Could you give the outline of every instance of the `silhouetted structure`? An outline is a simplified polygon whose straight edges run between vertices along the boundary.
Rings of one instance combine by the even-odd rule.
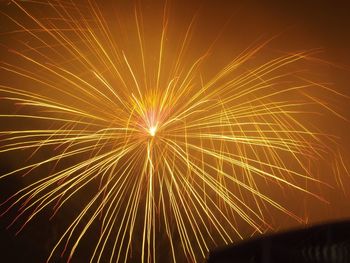
[[[262,236],[252,240],[245,241],[241,243],[227,247],[211,251],[208,258],[207,263],[298,263],[350,263],[350,221],[342,222],[320,225],[308,228],[296,230],[288,232],[266,236]]]

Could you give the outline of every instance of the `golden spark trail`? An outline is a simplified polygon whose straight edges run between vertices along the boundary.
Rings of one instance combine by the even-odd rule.
[[[0,151],[1,158],[19,158],[20,165],[0,174],[0,180],[5,181],[20,175],[26,185],[1,203],[2,216],[14,210],[17,214],[9,226],[17,228],[16,234],[45,211],[52,211],[51,221],[61,212],[68,222],[65,229],[56,240],[47,260],[54,262],[59,257],[72,262],[85,238],[91,238],[90,262],[161,262],[165,260],[176,262],[201,262],[211,248],[243,238],[247,235],[243,229],[261,233],[274,227],[271,218],[272,210],[302,223],[304,219],[288,208],[280,193],[290,192],[327,202],[320,193],[311,190],[310,185],[328,185],[315,175],[314,166],[332,155],[336,160],[329,171],[338,176],[341,170],[348,171],[345,158],[337,147],[336,138],[309,122],[308,116],[325,112],[344,118],[327,102],[316,95],[320,90],[330,97],[350,99],[326,85],[298,75],[299,66],[314,55],[315,51],[301,51],[290,54],[283,54],[258,63],[253,67],[248,65],[270,41],[247,48],[220,68],[207,62],[215,55],[214,44],[199,54],[191,53],[195,19],[191,19],[183,30],[173,26],[169,5],[164,3],[158,19],[145,14],[140,3],[127,16],[120,11],[113,15],[93,1],[87,0],[84,5],[71,1],[11,1],[7,8],[16,10],[17,15],[2,14],[16,29],[0,33],[5,37],[14,37],[16,44],[8,48],[0,47],[8,55],[0,61],[2,78],[0,85],[1,112]],[[342,178],[334,176],[342,187]]]

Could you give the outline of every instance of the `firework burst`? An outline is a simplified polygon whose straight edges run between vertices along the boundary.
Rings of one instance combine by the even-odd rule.
[[[7,50],[12,62],[1,61],[1,72],[10,78],[0,84],[1,99],[7,103],[9,111],[2,109],[1,121],[12,127],[1,132],[0,154],[8,156],[12,152],[28,155],[26,163],[2,175],[3,180],[16,175],[25,175],[29,183],[4,201],[4,214],[13,208],[19,211],[11,226],[20,225],[18,231],[44,211],[52,211],[51,219],[67,207],[74,207],[76,211],[54,246],[48,260],[52,260],[58,255],[71,259],[84,237],[98,229],[91,252],[91,261],[130,261],[155,262],[161,255],[160,249],[166,249],[173,262],[187,258],[191,263],[203,259],[209,249],[219,244],[226,244],[243,237],[241,229],[245,226],[258,233],[270,228],[270,211],[277,210],[299,221],[304,221],[283,205],[270,191],[295,191],[323,200],[321,196],[308,190],[308,185],[321,183],[313,173],[312,166],[334,150],[332,137],[303,122],[303,117],[330,107],[313,95],[319,89],[333,97],[341,95],[324,85],[299,77],[294,65],[301,65],[314,52],[304,51],[279,56],[246,70],[246,65],[267,43],[249,47],[213,74],[205,74],[212,47],[196,57],[189,52],[194,25],[194,19],[180,35],[172,32],[168,8],[161,9],[161,20],[147,22],[138,6],[128,18],[109,17],[91,0],[81,7],[72,1],[26,2],[12,1],[9,8],[14,8],[24,16],[20,20],[4,14],[17,28],[2,35],[15,36],[17,45]]]

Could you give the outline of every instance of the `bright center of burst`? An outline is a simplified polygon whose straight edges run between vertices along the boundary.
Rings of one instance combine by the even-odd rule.
[[[149,129],[149,133],[153,138],[155,136],[157,128],[156,126],[152,126],[154,127],[150,127]]]

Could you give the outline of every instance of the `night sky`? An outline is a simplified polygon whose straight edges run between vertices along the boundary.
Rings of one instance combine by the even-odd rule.
[[[215,55],[219,60],[225,58],[228,54],[233,56],[250,44],[263,39],[274,38],[265,49],[276,54],[298,50],[321,49],[317,56],[322,60],[320,68],[313,72],[315,78],[319,77],[340,92],[350,96],[350,4],[345,1],[179,1],[170,1],[171,13],[175,17],[174,21],[183,22],[182,18],[187,21],[196,13],[197,17],[195,41],[209,43],[219,35],[219,46]],[[17,216],[16,211],[12,210],[0,218],[0,226],[1,262],[44,262],[60,234],[67,224],[65,218],[79,209],[79,200],[74,200],[70,207],[66,208],[51,221],[47,218],[52,214],[48,211],[44,211],[33,222],[29,223],[19,235],[15,235],[21,224],[16,225],[7,229],[8,224]],[[304,200],[294,199],[293,195],[285,194],[284,201],[286,205],[299,213],[304,209],[311,224],[350,218],[349,200],[350,194],[350,177],[344,174],[343,183],[344,189],[340,188],[330,174],[325,174],[321,165],[317,176],[333,186],[317,189],[330,204],[308,198]],[[20,11],[7,1],[0,1],[0,58],[11,59],[7,50],[14,42],[10,35],[5,33],[16,28],[6,15],[20,19]],[[342,148],[345,161],[350,165],[350,150],[349,123],[339,120],[332,122],[335,117],[327,116],[318,123],[322,130],[338,136],[338,142]],[[10,194],[21,188],[26,184],[26,180],[17,175],[8,179],[0,181],[0,202],[4,201]],[[27,155],[17,154],[10,155],[0,154],[0,174],[10,171],[24,161]],[[89,239],[85,238],[82,242],[72,262],[87,262],[91,251]],[[298,227],[298,223],[285,216],[279,216],[276,220],[278,224],[276,231]],[[335,102],[335,109],[346,118],[350,119],[350,109],[348,101]],[[153,4],[145,3],[147,13],[151,13]],[[8,123],[0,123],[0,130],[8,130]],[[128,6],[128,1],[117,1],[119,7]],[[64,262],[67,258],[59,259],[58,254],[52,262]],[[0,101],[1,111],[10,106]],[[98,1],[103,6],[109,6],[114,4]],[[1,80],[7,77],[1,70]],[[98,232],[98,226],[91,227]],[[95,236],[89,235],[92,241]],[[41,169],[41,172],[50,172]]]

